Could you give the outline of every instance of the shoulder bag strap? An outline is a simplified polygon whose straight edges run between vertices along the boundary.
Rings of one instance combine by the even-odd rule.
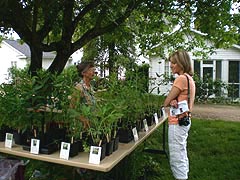
[[[188,75],[185,74],[186,78],[187,78],[188,90],[188,105],[190,105],[190,87]],[[189,110],[188,115],[189,117],[190,112]]]
[[[187,75],[185,73],[186,79],[187,77],[188,89],[188,102],[190,105],[190,90],[189,79]]]

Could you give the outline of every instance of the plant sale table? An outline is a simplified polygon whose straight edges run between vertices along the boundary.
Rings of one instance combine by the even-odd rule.
[[[69,160],[60,159],[60,153],[59,151],[49,155],[43,154],[32,154],[28,151],[23,150],[21,145],[15,145],[11,148],[6,148],[4,142],[0,142],[0,152],[6,154],[37,160],[64,165],[76,167],[88,169],[97,171],[106,172],[110,171],[113,167],[119,163],[122,159],[128,155],[133,151],[151,135],[156,129],[162,125],[166,125],[165,124],[167,117],[165,118],[161,118],[159,119],[159,123],[153,125],[148,128],[150,129],[146,132],[139,132],[139,138],[137,142],[132,141],[128,143],[121,143],[119,144],[119,148],[109,156],[107,156],[101,161],[99,165],[89,163],[89,153],[85,152],[82,152],[78,155],[69,159]]]

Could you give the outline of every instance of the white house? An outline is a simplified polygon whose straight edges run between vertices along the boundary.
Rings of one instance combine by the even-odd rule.
[[[31,55],[31,54],[29,46],[25,43],[21,43],[16,40],[3,40],[0,45],[0,55],[1,59],[0,74],[0,84],[9,82],[8,81],[8,69],[14,66],[18,68],[23,68],[28,64],[30,63]],[[53,52],[44,52],[43,55],[43,59],[42,64],[43,62],[43,68],[46,69],[49,67],[55,57],[56,54]],[[71,65],[73,60],[71,57],[66,65],[67,66]]]
[[[214,54],[210,55],[208,59],[200,60],[199,62],[199,57],[194,57],[192,52],[189,53],[191,57],[194,70],[194,74],[195,73],[199,74],[202,79],[207,73],[213,80],[218,79],[236,88],[238,93],[235,96],[240,97],[240,45],[234,45],[227,49],[216,49]],[[150,89],[155,89],[152,91],[156,94],[161,93],[159,94],[164,94],[168,92],[171,86],[169,85],[160,85],[163,79],[162,75],[166,73],[170,75],[171,71],[169,62],[164,60],[157,57],[152,57],[149,62],[150,64],[149,76],[152,81],[149,86]],[[158,87],[159,89],[155,88]]]

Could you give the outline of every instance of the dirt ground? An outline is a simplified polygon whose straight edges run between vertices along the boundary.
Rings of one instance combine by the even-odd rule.
[[[192,116],[193,117],[205,119],[214,120],[221,120],[232,121],[236,121],[240,122],[240,106],[221,105],[207,104],[195,104],[193,109]]]

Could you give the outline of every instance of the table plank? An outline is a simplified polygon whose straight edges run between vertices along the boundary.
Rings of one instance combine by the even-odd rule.
[[[139,140],[135,142],[133,141],[132,141],[128,143],[119,143],[119,145],[118,149],[109,156],[107,156],[101,161],[99,165],[93,164],[88,163],[89,155],[89,153],[83,152],[79,153],[77,156],[73,157],[68,160],[61,159],[59,158],[60,154],[60,150],[52,154],[48,155],[44,154],[40,154],[36,155],[22,149],[22,146],[15,145],[11,148],[5,148],[4,146],[4,142],[0,142],[0,152],[3,153],[17,156],[32,159],[44,161],[52,163],[60,164],[70,166],[82,168],[89,169],[97,171],[108,172],[124,158],[137,148],[140,144],[144,141],[160,126],[165,122],[167,118],[161,118],[158,124],[153,124],[155,125],[150,126],[148,132],[139,132]]]

